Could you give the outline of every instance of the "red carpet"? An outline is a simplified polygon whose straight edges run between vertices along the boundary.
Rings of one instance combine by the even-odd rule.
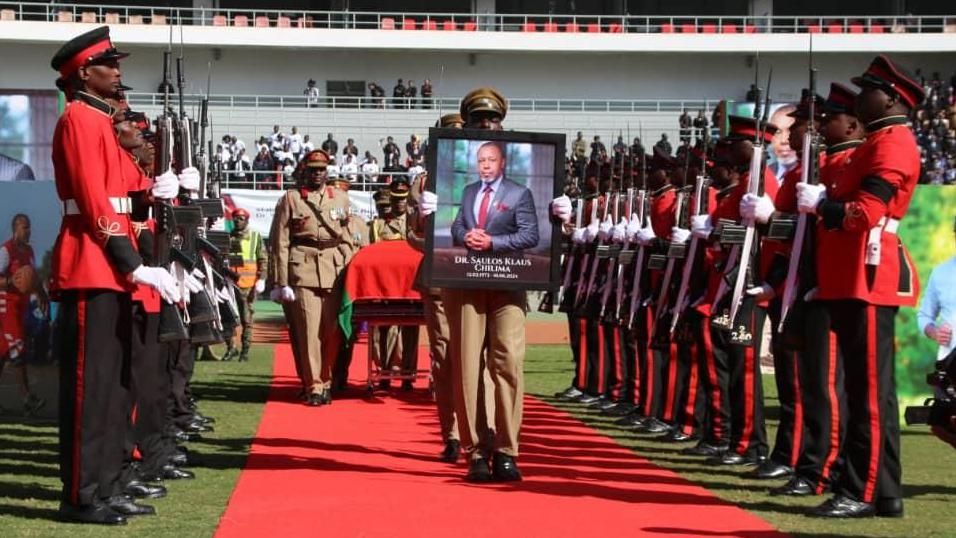
[[[496,536],[545,537],[618,535],[623,536],[694,536],[766,538],[780,536],[768,523],[711,495],[708,491],[648,462],[561,411],[533,398],[527,399],[520,464],[526,479],[521,483],[473,486],[462,481],[464,463],[453,466],[435,460],[441,448],[433,404],[420,383],[412,394],[395,390],[383,399],[363,400],[364,391],[356,389],[335,401],[331,407],[310,408],[294,401],[297,386],[289,345],[277,345],[273,386],[249,457],[217,531],[218,538],[277,536],[390,537],[419,536]],[[365,346],[357,345],[351,371],[353,383],[365,389]]]

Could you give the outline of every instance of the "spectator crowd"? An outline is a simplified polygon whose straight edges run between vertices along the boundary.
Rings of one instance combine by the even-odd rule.
[[[246,143],[234,135],[224,135],[217,147],[214,157],[214,169],[218,170],[227,186],[235,188],[280,189],[287,187],[293,180],[292,175],[302,158],[315,149],[322,149],[330,155],[331,161],[328,171],[329,177],[343,177],[354,183],[361,183],[361,188],[370,189],[389,183],[393,175],[416,175],[424,170],[424,162],[427,143],[416,134],[412,134],[404,145],[404,152],[392,136],[379,140],[379,147],[373,151],[377,154],[381,151],[381,160],[368,149],[361,153],[353,138],[348,138],[342,147],[332,133],[328,133],[326,139],[316,145],[308,134],[302,135],[296,126],[292,126],[289,133],[283,132],[279,125],[274,125],[271,134],[261,136],[252,148],[247,148]]]
[[[927,97],[921,106],[914,112],[913,127],[921,153],[922,172],[920,182],[924,184],[956,184],[956,72],[947,80],[941,79],[939,73],[934,73],[928,79],[917,71]]]

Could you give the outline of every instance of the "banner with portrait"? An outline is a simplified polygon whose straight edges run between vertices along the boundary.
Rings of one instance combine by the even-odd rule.
[[[433,218],[429,219],[426,238],[425,273],[430,286],[444,288],[507,289],[537,290],[553,289],[558,279],[560,256],[560,227],[552,224],[549,208],[550,200],[560,194],[563,183],[565,136],[547,133],[448,129],[431,129],[428,150],[428,184],[425,188],[437,194],[438,206]]]

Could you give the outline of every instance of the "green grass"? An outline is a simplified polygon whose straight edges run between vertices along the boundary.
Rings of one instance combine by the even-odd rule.
[[[246,459],[249,446],[257,428],[271,379],[271,346],[254,346],[248,363],[198,362],[192,385],[200,399],[200,412],[216,418],[215,432],[206,434],[202,442],[190,443],[190,449],[200,454],[204,466],[195,468],[196,480],[168,481],[169,494],[166,498],[147,501],[156,507],[159,516],[135,518],[128,526],[113,528],[64,524],[54,521],[61,485],[58,477],[57,454],[57,432],[55,422],[23,422],[19,419],[0,422],[0,537],[51,537],[68,535],[72,538],[110,536],[176,536],[183,537],[212,536]]]
[[[201,399],[201,412],[217,418],[216,431],[190,447],[202,455],[205,466],[196,468],[197,480],[168,483],[169,497],[149,502],[158,509],[160,516],[134,519],[127,527],[109,528],[59,524],[54,520],[60,485],[58,477],[56,428],[54,422],[23,422],[14,418],[0,422],[0,537],[107,536],[163,536],[192,537],[213,535],[243,465],[267,395],[271,371],[271,346],[254,346],[250,363],[198,362],[193,385]],[[779,529],[797,536],[833,538],[884,537],[953,537],[951,507],[956,500],[956,475],[952,471],[956,454],[922,428],[905,428],[903,436],[904,478],[907,517],[901,520],[878,519],[840,522],[815,520],[801,515],[805,507],[818,503],[820,499],[779,499],[766,495],[767,484],[739,478],[740,470],[707,468],[699,459],[678,455],[673,447],[617,429],[610,421],[585,412],[576,406],[556,402],[549,396],[567,385],[573,372],[568,348],[561,346],[530,346],[525,367],[527,391],[557,405],[650,460],[704,486],[718,496],[757,514]],[[270,303],[257,303],[257,318],[280,316],[280,309]],[[771,376],[765,378],[768,408],[776,407],[775,392]],[[771,440],[776,423],[769,422]]]
[[[639,436],[613,425],[613,421],[584,410],[579,406],[561,403],[550,396],[567,387],[572,375],[570,352],[565,346],[537,346],[529,348],[525,366],[527,391],[565,410],[651,461],[703,486],[716,495],[756,514],[777,528],[794,536],[847,538],[868,537],[956,537],[953,525],[952,508],[956,502],[956,455],[951,448],[932,436],[926,427],[904,427],[902,437],[903,473],[906,518],[900,519],[880,518],[856,521],[829,521],[810,518],[803,515],[805,509],[822,501],[820,497],[793,499],[768,496],[766,482],[740,478],[740,470],[708,467],[698,458],[679,455],[671,444],[655,442],[646,436]],[[776,391],[772,376],[764,376],[764,386],[769,417],[776,416]],[[772,441],[778,423],[771,419],[768,423],[768,438]],[[772,486],[783,482],[773,481]]]

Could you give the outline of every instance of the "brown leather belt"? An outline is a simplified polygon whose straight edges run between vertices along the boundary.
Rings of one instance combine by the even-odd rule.
[[[336,248],[343,242],[339,239],[333,239],[325,240],[302,238],[295,238],[290,242],[294,246],[303,246],[321,249]]]

